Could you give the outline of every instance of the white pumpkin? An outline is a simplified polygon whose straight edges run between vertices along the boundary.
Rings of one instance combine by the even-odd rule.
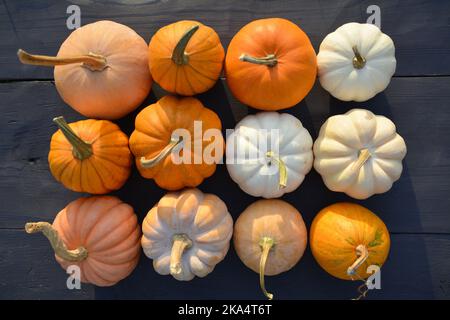
[[[396,128],[393,122],[384,116],[375,115],[370,111],[362,109],[353,109],[342,115],[332,116],[324,123],[314,144],[314,167],[321,174],[325,184],[332,191],[344,192],[351,197],[358,199],[365,199],[375,194],[383,193],[389,190],[394,182],[401,176],[402,168],[402,160],[405,156],[407,151],[403,138],[396,132]]]
[[[301,185],[307,173],[311,170],[313,159],[312,146],[313,142],[309,133],[298,119],[290,114],[273,112],[262,112],[255,115],[248,115],[238,123],[233,133],[228,136],[226,145],[227,168],[231,177],[240,187],[244,191],[253,196],[260,196],[266,198],[276,198],[295,190]]]
[[[223,260],[228,251],[233,231],[233,221],[224,202],[212,194],[205,194],[197,189],[187,189],[181,192],[174,192],[166,194],[149,212],[145,218],[142,225],[143,236],[141,242],[145,255],[153,260],[154,269],[160,274],[165,275],[171,274],[176,280],[187,281],[192,280],[195,276],[203,277],[212,272],[216,264]]]
[[[363,24],[351,22],[343,25],[334,32],[327,35],[320,46],[317,58],[319,79],[323,88],[336,98],[345,101],[366,101],[385,89],[388,85],[396,69],[395,48],[392,39],[381,31],[377,26],[370,24]]]

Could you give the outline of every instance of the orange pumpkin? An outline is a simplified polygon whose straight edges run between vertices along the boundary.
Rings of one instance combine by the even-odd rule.
[[[243,103],[261,110],[278,110],[292,107],[301,101],[308,93],[314,85],[317,71],[315,52],[307,35],[295,24],[285,19],[277,18],[271,18],[252,21],[241,29],[232,39],[228,48],[225,64],[227,83],[234,96]]]
[[[50,170],[53,176],[67,188],[77,192],[85,192],[93,194],[104,194],[121,188],[128,178],[131,170],[132,158],[128,145],[128,138],[117,125],[109,121],[89,119],[67,124],[63,117],[58,117],[53,120],[60,129],[52,135],[48,159]]]
[[[181,21],[168,25],[158,30],[149,43],[149,63],[150,71],[155,81],[164,89],[170,92],[189,96],[204,92],[213,87],[220,75],[222,69],[224,57],[225,56],[223,47],[217,34],[213,29],[196,21]]]
[[[365,279],[371,275],[367,272],[370,265],[374,265],[381,267],[387,258],[390,247],[390,238],[388,230],[382,220],[372,212],[360,205],[349,203],[336,203],[325,208],[320,211],[313,221],[310,232],[310,243],[313,255],[321,267],[330,274],[341,279],[348,280]]]
[[[205,107],[198,99],[191,97],[180,98],[173,96],[165,96],[157,102],[143,109],[137,116],[135,122],[135,129],[130,138],[130,148],[136,159],[137,168],[143,177],[154,180],[160,187],[169,190],[176,190],[186,187],[196,187],[207,177],[211,176],[215,171],[217,161],[205,161],[202,153],[212,149],[211,155],[216,159],[222,159],[224,148],[223,137],[221,133],[221,122],[216,113]],[[203,138],[203,133],[210,129],[216,129],[218,134],[210,139]],[[187,161],[178,162],[173,160],[173,152],[182,147],[178,154]],[[187,133],[188,137],[177,136],[177,131],[181,129]],[[196,136],[200,133],[196,129],[195,122],[202,126],[201,137]],[[210,148],[216,145],[220,148]]]
[[[55,252],[55,258],[64,270],[73,265],[79,266],[80,270],[81,281],[99,286],[110,286],[127,277],[134,269],[140,257],[140,228],[135,214],[132,207],[115,197],[109,196],[95,196],[97,197],[81,198],[74,201],[58,213],[53,223],[42,222],[26,223],[25,228],[27,233],[42,232],[48,239]]]

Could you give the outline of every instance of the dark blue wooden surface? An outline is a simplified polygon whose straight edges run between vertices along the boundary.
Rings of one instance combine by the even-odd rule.
[[[70,32],[65,28],[66,8],[71,3],[80,4],[83,24],[101,19],[110,19],[127,24],[148,40],[159,27],[179,19],[198,19],[215,28],[226,46],[234,33],[243,25],[253,19],[271,16],[285,17],[297,23],[309,34],[316,50],[325,35],[343,23],[351,21],[364,22],[367,18],[366,7],[371,4],[380,5],[382,29],[394,38],[398,67],[396,74],[387,90],[365,103],[344,103],[332,98],[317,84],[304,101],[288,111],[298,117],[314,138],[326,117],[345,112],[354,107],[364,107],[391,118],[406,141],[408,150],[402,177],[388,193],[359,202],[375,212],[385,221],[391,233],[392,245],[390,256],[382,272],[382,289],[370,293],[370,297],[378,299],[401,298],[450,298],[450,44],[450,1],[443,1],[219,1],[149,1],[143,5],[132,5],[133,1],[52,1],[6,1],[0,2],[0,232],[0,298],[34,299],[61,298],[69,299],[144,298],[154,299],[261,298],[257,276],[240,262],[233,249],[211,275],[185,283],[155,273],[149,260],[144,255],[131,277],[110,288],[94,288],[85,284],[82,290],[67,291],[65,273],[54,260],[50,247],[43,237],[26,235],[23,229],[24,223],[31,220],[52,221],[56,213],[70,201],[80,196],[65,189],[53,179],[48,169],[47,158],[50,136],[56,129],[51,120],[54,116],[63,115],[71,122],[83,118],[63,103],[54,88],[51,69],[18,65],[15,54],[18,47],[48,54],[56,53],[59,44]],[[341,281],[328,276],[315,262],[308,249],[300,263],[287,273],[267,279],[267,286],[281,299],[347,299],[355,296],[357,283]],[[299,208],[309,228],[314,216],[321,208],[336,201],[351,200],[344,195],[328,191],[316,172],[312,171],[298,190],[282,198]],[[201,190],[219,195],[227,204],[234,219],[256,199],[243,193],[231,180],[224,166],[219,166],[216,174],[201,185]],[[144,179],[135,171],[123,189],[115,193],[123,200],[133,205],[141,221],[147,212],[165,192],[150,181]],[[221,116],[224,128],[234,128],[237,118],[222,80],[212,90],[198,97]],[[117,122],[130,135],[137,111]],[[157,100],[153,92],[142,106]]]

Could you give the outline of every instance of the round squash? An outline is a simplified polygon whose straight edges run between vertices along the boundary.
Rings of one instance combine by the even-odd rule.
[[[141,242],[145,255],[152,259],[154,268],[159,274],[166,275],[170,274],[176,279],[182,281],[192,280],[195,276],[204,277],[213,271],[216,264],[223,260],[228,251],[233,229],[233,221],[224,202],[212,194],[205,194],[197,189],[187,189],[181,192],[174,192],[166,194],[149,212],[145,218],[142,227],[143,234]]]
[[[365,199],[373,195],[386,192],[391,188],[393,183],[400,178],[402,170],[402,160],[405,156],[407,151],[403,138],[396,132],[396,128],[393,122],[384,116],[375,115],[370,111],[362,109],[353,109],[342,115],[332,116],[324,123],[314,144],[314,167],[321,174],[325,184],[331,191],[344,192],[355,199]]]
[[[186,187],[196,187],[206,178],[212,175],[216,169],[216,163],[222,159],[224,148],[224,143],[221,131],[221,122],[216,113],[205,107],[197,98],[189,97],[180,98],[173,96],[165,96],[155,103],[143,109],[137,116],[135,122],[135,129],[130,138],[130,148],[136,159],[136,165],[143,178],[152,179],[162,188],[169,190],[176,190]],[[211,154],[216,161],[208,161],[204,157],[205,152],[212,149]],[[178,151],[186,161],[174,161],[174,153]],[[211,129],[215,131],[216,135],[207,138],[202,134]],[[183,140],[183,137],[178,135],[180,128],[186,132],[189,140]],[[201,126],[201,130],[196,129],[196,126]],[[218,145],[218,148],[211,148]]]
[[[56,57],[32,55],[22,50],[17,51],[21,63],[45,66],[55,66],[54,71],[55,86],[63,100],[74,109],[86,117],[104,119],[118,119],[136,109],[147,96],[151,88],[152,80],[148,68],[147,45],[143,38],[130,28],[124,25],[110,21],[98,21],[81,27],[72,32],[61,46]]]
[[[183,20],[166,26],[158,30],[151,39],[148,52],[150,72],[157,83],[165,90],[177,94],[189,96],[205,92],[214,86],[221,73],[225,54],[218,35],[213,29],[197,21],[193,21]]]
[[[52,135],[48,159],[50,170],[53,176],[67,188],[73,191],[95,194],[103,194],[120,189],[129,177],[132,163],[132,156],[128,146],[128,138],[117,125],[107,120],[99,120],[89,119],[67,124],[63,117],[58,117],[53,119],[60,129]]]
[[[313,142],[309,132],[303,127],[301,122],[295,117],[286,113],[282,114],[275,112],[262,112],[255,115],[248,115],[238,123],[233,133],[228,136],[226,146],[227,168],[231,177],[240,187],[244,191],[253,196],[261,196],[265,198],[276,198],[295,190],[302,184],[306,174],[312,169],[313,157],[312,147]]]
[[[247,207],[237,220],[235,224],[233,240],[236,251],[239,257],[246,266],[260,275],[260,286],[265,296],[271,300],[273,295],[265,290],[264,275],[274,276],[289,270],[296,265],[304,253],[307,243],[307,230],[301,215],[293,206],[282,200],[259,200]]]
[[[255,108],[263,110],[277,110],[289,108],[300,102],[312,88],[315,81],[317,68],[315,52],[307,35],[295,24],[287,20],[279,18],[254,20],[243,27],[233,38],[228,47],[225,63],[225,67],[227,83],[234,96],[243,103]]]
[[[108,196],[94,196],[96,197],[80,198],[68,204],[66,208],[60,211],[52,224],[45,222],[32,222],[25,225],[26,233],[33,233],[42,232],[48,239],[55,252],[55,258],[64,270],[73,264],[80,268],[81,281],[99,286],[112,286],[129,275],[134,269],[138,262],[140,255],[140,229],[133,208],[116,197]]]
[[[372,212],[360,205],[349,203],[336,203],[321,210],[314,219],[310,231],[310,244],[313,255],[320,266],[327,272],[335,277],[345,280],[352,280],[365,279],[371,275],[367,270],[370,265],[375,265],[381,268],[388,256],[390,245],[390,238],[388,230],[382,220]]]
[[[395,48],[392,39],[381,31],[377,26],[370,24],[362,24],[353,22],[345,24],[332,33],[328,34],[321,44],[317,58],[319,78],[322,87],[335,97],[344,101],[366,101],[385,89],[388,85],[396,69]]]

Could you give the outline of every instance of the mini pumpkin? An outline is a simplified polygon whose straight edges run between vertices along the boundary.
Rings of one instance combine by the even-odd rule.
[[[381,268],[388,256],[390,247],[390,238],[388,230],[382,220],[372,212],[362,206],[351,203],[336,203],[321,210],[314,219],[310,231],[310,244],[313,255],[320,266],[327,272],[335,277],[345,280],[352,280],[365,279],[371,275],[368,271],[369,266],[374,265]]]
[[[225,67],[227,83],[234,96],[243,103],[255,108],[265,110],[277,110],[289,108],[300,102],[312,88],[315,81],[317,68],[315,52],[308,37],[297,25],[285,19],[277,18],[271,18],[252,21],[241,29],[233,38],[229,44],[225,61]]]
[[[233,229],[233,221],[224,202],[212,194],[205,194],[197,189],[187,189],[181,192],[174,192],[166,194],[149,212],[145,218],[142,227],[143,234],[141,243],[146,256],[152,259],[155,271],[163,275],[171,274],[175,279],[182,281],[192,280],[195,276],[204,277],[213,271],[216,264],[223,260],[228,251]]]
[[[107,120],[99,120],[89,119],[67,124],[63,117],[57,117],[53,120],[60,129],[52,135],[48,159],[50,170],[53,176],[67,188],[77,192],[85,192],[93,194],[103,194],[120,189],[129,177],[132,163],[132,156],[128,146],[128,138],[117,125]]]
[[[366,101],[385,89],[388,85],[396,69],[395,48],[392,39],[381,31],[377,26],[370,24],[353,22],[345,24],[332,33],[328,34],[321,43],[317,59],[319,78],[322,87],[335,97],[345,101]]]
[[[274,198],[279,197],[286,193],[296,190],[302,183],[306,174],[312,169],[313,157],[312,147],[313,142],[309,132],[303,127],[301,122],[295,117],[286,113],[282,114],[275,112],[262,112],[255,115],[248,115],[238,123],[233,133],[228,136],[226,145],[227,167],[231,177],[240,187],[244,191],[253,196],[261,196],[265,198]]]
[[[124,25],[111,21],[97,21],[83,26],[73,31],[61,46],[56,57],[32,55],[22,50],[17,51],[20,61],[25,64],[48,66],[54,66],[54,75],[56,88],[64,101],[74,109],[86,117],[105,119],[118,119],[137,108],[147,96],[150,90],[152,81],[148,68],[147,45],[143,38],[130,28]]]
[[[386,192],[391,188],[393,183],[400,178],[402,171],[402,160],[405,156],[407,151],[403,138],[396,132],[396,128],[393,122],[384,116],[375,115],[370,111],[363,109],[353,109],[344,114],[330,117],[322,126],[317,139],[314,144],[314,167],[322,176],[324,182],[329,189],[333,191],[344,192],[355,199],[365,199],[373,195]]]
[[[81,281],[99,286],[112,286],[129,275],[134,269],[138,262],[140,255],[140,229],[132,207],[115,197],[109,196],[96,196],[87,198],[80,198],[68,204],[66,208],[60,211],[52,224],[45,222],[32,222],[25,225],[26,233],[34,233],[41,232],[46,236],[55,252],[55,258],[64,270],[73,264],[80,268]]]
[[[225,54],[218,35],[213,29],[197,21],[182,20],[166,26],[158,30],[152,38],[149,44],[148,57],[149,55],[149,65],[151,73],[156,82],[165,90],[177,94],[190,96],[204,92],[214,86],[221,73]]]
[[[259,200],[247,207],[237,220],[235,224],[233,240],[236,251],[239,257],[246,266],[260,275],[260,286],[265,296],[271,300],[274,295],[266,291],[264,280],[265,275],[273,276],[289,270],[296,265],[303,255],[307,244],[307,230],[301,215],[293,206],[286,202],[281,200]]]
[[[216,113],[205,107],[198,99],[191,97],[164,96],[158,102],[143,109],[137,116],[135,122],[135,129],[130,138],[130,148],[136,159],[136,164],[140,173],[144,178],[153,179],[162,188],[170,190],[176,190],[186,187],[196,187],[206,178],[212,175],[216,169],[216,164],[223,156],[224,143],[221,131],[221,122]],[[210,150],[211,160],[206,159],[204,155]],[[206,132],[212,132],[217,134],[206,137]],[[174,154],[180,155],[181,160],[175,160]],[[178,135],[184,131],[185,135]]]

